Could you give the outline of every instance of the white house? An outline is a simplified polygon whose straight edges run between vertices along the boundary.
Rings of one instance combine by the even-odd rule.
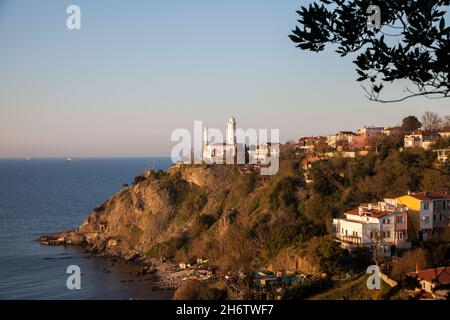
[[[438,135],[434,134],[425,134],[424,132],[418,131],[420,132],[413,132],[413,133],[409,135],[405,135],[404,140],[404,147],[407,148],[416,147],[420,147],[426,150],[430,149],[433,143],[435,143],[438,137]]]
[[[379,252],[387,256],[391,255],[393,246],[399,249],[410,248],[411,244],[408,240],[407,229],[407,208],[391,205],[385,202],[378,202],[380,203],[363,205],[353,210],[344,213],[345,218],[333,219],[333,233],[336,240],[340,242],[342,246],[350,249],[356,246],[364,246],[372,248],[377,248]]]

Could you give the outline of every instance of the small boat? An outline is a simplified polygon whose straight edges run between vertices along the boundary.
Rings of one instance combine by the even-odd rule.
[[[30,157],[26,157],[26,160],[29,161],[33,158]]]
[[[73,160],[70,158],[71,157],[65,159],[66,162],[70,162]]]

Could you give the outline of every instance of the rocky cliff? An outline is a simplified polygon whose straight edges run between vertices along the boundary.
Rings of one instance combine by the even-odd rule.
[[[66,244],[83,245],[91,252],[130,259],[134,257],[151,258],[182,262],[200,258],[209,258],[211,263],[225,270],[236,268],[250,268],[268,261],[268,255],[275,250],[269,241],[284,241],[273,237],[278,234],[279,229],[292,224],[297,217],[296,204],[290,197],[301,189],[302,183],[297,163],[285,162],[277,176],[269,177],[260,176],[252,167],[221,165],[211,165],[173,166],[165,172],[150,171],[135,178],[133,185],[124,188],[107,201],[95,208],[89,217],[75,230],[41,238],[41,242],[48,244]]]

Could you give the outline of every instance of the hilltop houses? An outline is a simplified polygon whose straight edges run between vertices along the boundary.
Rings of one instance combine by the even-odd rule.
[[[442,233],[444,230],[450,226],[450,196],[444,193],[434,192],[427,192],[413,193],[411,192],[406,195],[394,199],[396,204],[408,207],[408,214],[410,222],[409,236],[413,239],[426,240],[430,238],[433,235]]]
[[[391,205],[385,202],[379,202],[375,204],[365,204],[344,213],[345,218],[341,218],[333,219],[333,234],[336,241],[340,242],[342,246],[350,249],[360,246],[364,246],[376,250],[377,252],[386,256],[391,256],[393,248],[402,249],[410,248],[411,244],[407,237],[408,216],[407,214],[408,208],[404,206],[399,206]]]
[[[364,136],[367,138],[371,138],[369,137],[376,136],[382,134],[385,129],[385,127],[376,127],[372,125],[370,126],[365,126],[362,128],[358,129],[357,133],[358,133],[359,136]]]
[[[419,131],[417,131],[410,134],[404,136],[404,147],[407,148],[418,147],[422,148],[426,150],[430,149],[432,145],[436,142],[439,136],[438,134],[429,132]]]
[[[271,159],[279,157],[280,151],[280,143],[267,142],[254,146],[253,145],[251,151],[245,144],[237,142],[236,131],[236,121],[234,117],[227,119],[226,140],[223,142],[211,142],[210,139],[208,127],[205,126],[203,134],[203,145],[202,154],[203,160],[206,164],[210,164],[214,163],[221,164],[225,163],[229,164],[233,163],[240,164],[268,164]]]
[[[330,147],[335,148],[339,147],[337,146],[341,146],[343,147],[348,145],[349,144],[349,140],[354,136],[357,134],[351,131],[339,131],[337,134],[328,136],[327,139],[327,143]]]
[[[440,137],[445,138],[450,138],[450,127],[444,127],[440,129],[439,128],[438,132],[437,132]]]
[[[388,257],[392,255],[393,248],[401,250],[411,248],[411,242],[415,240],[422,241],[429,240],[431,236],[440,234],[450,227],[450,196],[446,194],[437,192],[427,192],[411,193],[392,199],[387,198],[382,202],[371,204],[363,204],[352,210],[344,212],[344,218],[336,218],[332,220],[333,230],[333,235],[336,241],[340,242],[342,247],[350,249],[360,246],[364,246],[374,249]]]

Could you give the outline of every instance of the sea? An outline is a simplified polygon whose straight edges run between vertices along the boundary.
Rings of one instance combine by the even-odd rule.
[[[0,299],[56,299],[60,300],[83,299],[107,299],[122,300],[135,299],[139,300],[172,299],[173,292],[169,290],[151,290],[151,279],[135,276],[136,266],[106,258],[93,258],[81,248],[53,246],[43,246],[37,240],[40,236],[77,227],[89,216],[93,208],[102,203],[121,189],[124,184],[131,184],[136,176],[146,169],[166,169],[172,164],[170,158],[74,158],[70,161],[60,158],[36,159],[0,159]],[[68,279],[73,273],[66,273],[71,265],[79,266],[81,275],[79,289],[67,285]],[[75,283],[69,278],[69,283]]]

